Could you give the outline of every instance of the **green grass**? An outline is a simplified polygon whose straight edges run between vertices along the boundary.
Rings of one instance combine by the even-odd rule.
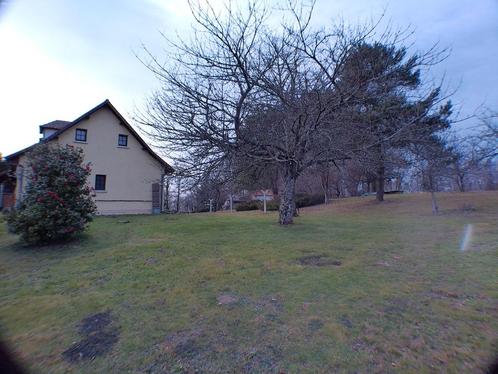
[[[391,372],[395,373],[454,372],[481,372],[498,351],[498,193],[440,194],[442,214],[431,216],[429,195],[388,196],[384,204],[376,204],[371,197],[342,200],[327,206],[304,209],[292,227],[278,227],[276,213],[264,214],[260,212],[125,217],[130,223],[119,223],[124,218],[98,217],[83,237],[64,245],[35,248],[24,247],[0,225],[0,334],[25,365],[35,372],[115,373],[134,372],[167,373],[244,373],[316,373]],[[71,364],[61,354],[81,338],[78,332],[80,321],[91,314],[109,311],[120,338],[109,353]],[[311,255],[322,255],[341,262],[342,266],[302,266],[297,259]],[[460,252],[459,246],[464,226],[473,223],[474,234],[468,251]],[[220,306],[216,298],[223,293],[235,296],[238,302]],[[464,204],[471,204],[476,210],[462,210]]]

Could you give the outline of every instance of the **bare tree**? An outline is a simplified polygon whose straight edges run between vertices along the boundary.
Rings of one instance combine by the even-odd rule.
[[[418,142],[413,144],[410,148],[412,158],[410,163],[415,169],[417,174],[421,177],[423,189],[430,192],[431,196],[432,210],[433,214],[438,214],[439,210],[439,206],[436,197],[436,192],[439,190],[438,181],[447,176],[447,172],[448,167],[456,156],[452,148],[448,146],[445,139],[441,137],[434,136],[426,138],[424,142]]]
[[[181,176],[177,176],[176,181],[176,213],[179,213],[180,211],[181,196],[182,180]]]
[[[175,65],[166,67],[150,53],[146,63],[162,83],[162,88],[149,101],[147,110],[138,116],[138,121],[148,128],[149,134],[184,163],[192,175],[209,173],[241,153],[253,163],[278,164],[282,179],[280,223],[290,224],[295,211],[294,199],[295,181],[299,174],[317,160],[330,159],[329,146],[322,146],[331,137],[330,130],[324,138],[324,127],[332,123],[325,113],[341,103],[331,92],[339,62],[344,57],[349,40],[343,31],[331,36],[324,32],[307,35],[307,25],[285,28],[281,34],[273,33],[263,24],[267,13],[257,3],[250,3],[245,11],[234,10],[230,2],[225,11],[225,17],[220,17],[210,5],[191,4],[191,10],[199,29],[191,40],[169,43],[175,52],[170,56]],[[323,49],[321,62],[317,55],[318,49]]]
[[[168,212],[170,211],[170,193],[171,181],[172,177],[170,176],[165,176],[163,180],[163,211]]]
[[[493,158],[498,156],[498,111],[490,109],[487,109],[481,114],[480,119],[480,125],[477,129],[477,132],[473,135],[480,140],[480,144],[481,152],[485,158]]]
[[[396,54],[395,64],[355,76],[350,61],[364,60],[356,58],[368,39],[373,37],[374,26],[349,28],[341,24],[325,30],[313,30],[310,26],[312,8],[293,6],[288,8],[293,20],[276,30],[265,23],[269,12],[255,0],[242,9],[229,2],[222,15],[209,4],[189,3],[197,26],[190,41],[168,41],[171,52],[168,59],[174,63],[163,63],[149,52],[143,61],[161,82],[161,89],[151,97],[145,110],[136,117],[159,145],[170,151],[171,156],[182,163],[190,176],[200,178],[243,159],[252,164],[275,167],[281,180],[279,222],[284,225],[292,223],[296,211],[294,198],[297,178],[308,168],[377,152],[381,158],[387,153],[383,147],[400,133],[399,126],[388,132],[380,130],[373,136],[366,136],[365,117],[360,115],[377,93],[370,88],[389,86],[391,90],[382,90],[383,107],[396,105],[396,111],[387,111],[375,125],[381,128],[396,115],[404,112],[402,129],[410,129],[429,116],[434,106],[441,99],[437,88],[417,100],[410,100],[405,96],[392,94],[404,87],[399,75],[406,70],[410,80],[418,80],[416,68],[431,61],[435,54],[408,57],[394,47],[402,41],[397,33],[379,35],[379,45],[388,45],[387,50]],[[383,183],[384,167],[383,160],[378,166],[379,183]],[[385,72],[394,66],[398,70],[393,75]],[[379,113],[379,103],[369,113]]]
[[[461,192],[474,188],[480,189],[485,188],[494,189],[494,176],[489,175],[490,166],[498,155],[498,113],[489,110],[480,116],[480,122],[477,126],[470,129],[463,133],[455,133],[451,134],[449,141],[455,151],[456,155],[451,164],[451,171],[457,188]],[[486,181],[481,180],[486,178]],[[475,185],[480,183],[480,186]]]

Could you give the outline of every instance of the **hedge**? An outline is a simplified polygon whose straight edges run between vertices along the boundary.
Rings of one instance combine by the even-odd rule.
[[[260,202],[258,201],[250,201],[246,202],[242,202],[238,204],[237,205],[235,209],[237,210],[235,211],[245,211],[256,210],[260,209]]]
[[[297,208],[299,208],[316,205],[323,204],[325,198],[323,194],[297,194],[296,197],[296,204]]]

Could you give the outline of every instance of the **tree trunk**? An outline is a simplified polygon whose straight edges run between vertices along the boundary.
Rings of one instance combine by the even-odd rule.
[[[164,196],[163,203],[163,209],[167,212],[169,212],[170,208],[169,204],[170,192],[170,178],[166,177],[165,180]]]
[[[495,184],[493,172],[493,166],[491,160],[487,160],[485,166],[486,171],[485,178],[486,178],[485,187],[486,190],[491,191],[495,190]]]
[[[295,189],[296,181],[297,177],[294,171],[292,166],[288,166],[284,174],[282,190],[280,194],[279,222],[282,226],[283,225],[293,224],[293,218],[296,214],[295,195]]]
[[[463,175],[457,175],[457,185],[459,189],[460,192],[465,192],[464,178]]]
[[[429,186],[431,195],[432,211],[433,214],[438,214],[439,209],[436,198],[435,191],[435,187],[434,178],[432,172],[430,172],[428,177],[429,181]]]
[[[401,191],[402,189],[402,179],[401,177],[397,177],[396,180],[396,189],[397,191]]]
[[[324,204],[327,204],[328,202],[328,192],[330,187],[329,184],[329,171],[327,170],[326,174],[321,173],[321,185],[324,192]]]
[[[434,190],[431,190],[432,209],[432,213],[436,215],[437,214],[438,214],[439,209],[436,198]]]
[[[342,165],[343,166],[339,168],[340,182],[340,188],[342,197],[346,197],[350,196],[350,194],[348,190],[346,179],[347,179],[347,174],[346,176],[347,170],[345,160],[343,160]]]
[[[385,170],[384,166],[380,166],[378,170],[377,175],[377,180],[376,197],[377,201],[381,202],[384,201],[384,192],[385,174]]]
[[[181,185],[181,180],[182,179],[178,178],[177,183],[177,188],[176,205],[176,213],[179,213],[180,209],[180,203]]]

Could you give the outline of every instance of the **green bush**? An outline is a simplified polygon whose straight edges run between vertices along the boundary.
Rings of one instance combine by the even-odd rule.
[[[252,200],[254,201],[242,202],[236,205],[236,211],[245,211],[256,210],[260,209],[260,204],[262,203],[256,200]]]
[[[323,194],[297,194],[296,197],[296,207],[299,208],[316,205],[323,204],[325,198]]]
[[[11,213],[6,220],[10,231],[20,235],[22,240],[34,244],[44,243],[64,239],[84,230],[97,209],[91,197],[87,179],[90,174],[90,165],[83,165],[83,151],[70,146],[51,146],[44,144],[36,146],[27,156],[28,162],[25,169],[27,179],[26,190],[20,206]]]
[[[297,194],[295,200],[297,208],[305,207],[310,206],[322,204],[324,203],[324,195],[320,194]],[[264,201],[254,200],[252,201],[239,203],[236,207],[236,211],[244,211],[255,210],[259,209],[262,210],[264,209],[263,202]],[[278,211],[279,209],[280,202],[277,198],[277,200],[273,200],[267,201],[267,211]]]

